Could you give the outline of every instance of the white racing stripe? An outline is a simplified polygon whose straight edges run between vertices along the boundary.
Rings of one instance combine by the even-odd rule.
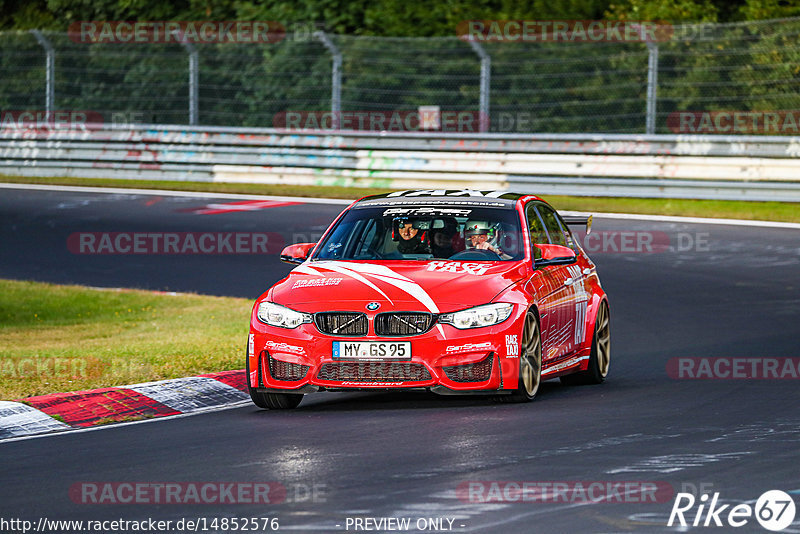
[[[343,263],[332,261],[314,263],[314,267],[302,265],[295,270],[308,274],[320,274],[315,269],[325,269],[346,275],[367,285],[385,297],[390,303],[394,304],[392,300],[380,289],[362,275],[368,275],[386,284],[399,289],[420,302],[429,311],[435,314],[439,313],[437,305],[428,293],[417,283],[411,279],[400,274],[385,266],[365,263]],[[444,339],[445,333],[438,322],[436,327]]]
[[[346,268],[333,262],[328,262],[323,265],[319,264],[316,266],[346,275],[361,282],[370,287],[379,293],[391,303],[394,304],[393,302],[384,292],[371,282],[362,276],[356,271]]]

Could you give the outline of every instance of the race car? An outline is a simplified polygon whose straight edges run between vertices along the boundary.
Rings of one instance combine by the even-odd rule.
[[[246,364],[249,393],[258,408],[294,409],[306,394],[321,391],[389,390],[426,390],[440,394],[485,394],[499,401],[522,402],[534,400],[542,381],[558,377],[566,384],[602,383],[606,378],[610,361],[609,305],[594,265],[573,235],[568,225],[585,225],[591,231],[591,217],[563,217],[538,196],[495,191],[457,190],[410,190],[366,197],[351,204],[332,223],[318,243],[295,244],[284,249],[280,259],[298,266],[256,300],[251,315]]]

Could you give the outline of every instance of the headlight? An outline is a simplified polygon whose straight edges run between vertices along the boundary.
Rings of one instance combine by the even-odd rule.
[[[459,329],[479,328],[480,327],[490,326],[501,323],[509,317],[513,309],[513,304],[505,303],[495,303],[475,307],[460,311],[440,315],[438,321],[441,323],[449,324]]]
[[[257,318],[264,323],[273,326],[291,329],[305,323],[310,323],[314,320],[310,314],[298,312],[286,307],[270,302],[260,302],[257,311]]]

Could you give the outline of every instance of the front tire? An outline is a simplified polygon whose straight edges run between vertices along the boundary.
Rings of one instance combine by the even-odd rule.
[[[250,386],[249,356],[246,360],[247,385],[249,394],[254,404],[260,408],[276,410],[283,409],[294,409],[299,405],[303,398],[304,394],[280,393],[263,393],[258,391]]]
[[[519,369],[518,388],[510,395],[497,396],[497,400],[501,402],[529,402],[533,400],[538,392],[541,382],[542,353],[541,348],[541,336],[538,319],[534,313],[529,310],[526,315],[522,334],[521,351],[519,362]]]
[[[608,307],[605,301],[602,301],[596,319],[594,333],[592,341],[590,357],[587,370],[560,377],[561,382],[566,385],[580,385],[599,384],[603,382],[607,376],[610,364],[610,329]]]

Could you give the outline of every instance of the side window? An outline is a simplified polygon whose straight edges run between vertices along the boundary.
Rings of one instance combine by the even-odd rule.
[[[377,227],[376,221],[374,219],[366,220],[365,226],[361,228],[361,235],[359,236],[359,240],[356,245],[356,249],[353,255],[358,258],[367,257],[371,254],[370,249],[373,245],[376,237]]]
[[[567,246],[575,251],[576,253],[579,252],[579,248],[575,239],[571,231],[568,226],[561,217],[557,215],[557,219],[564,235],[566,240]]]
[[[546,244],[549,242],[548,237],[542,222],[533,204],[532,203],[527,206],[527,210],[526,212],[531,243],[533,245],[537,243],[542,244]],[[533,246],[533,255],[534,259],[539,259],[541,256],[541,251],[537,248]]]
[[[555,212],[551,209],[543,205],[541,205],[536,207],[542,218],[544,225],[548,232],[550,239],[550,243],[555,245],[568,246],[565,235],[556,216]]]

